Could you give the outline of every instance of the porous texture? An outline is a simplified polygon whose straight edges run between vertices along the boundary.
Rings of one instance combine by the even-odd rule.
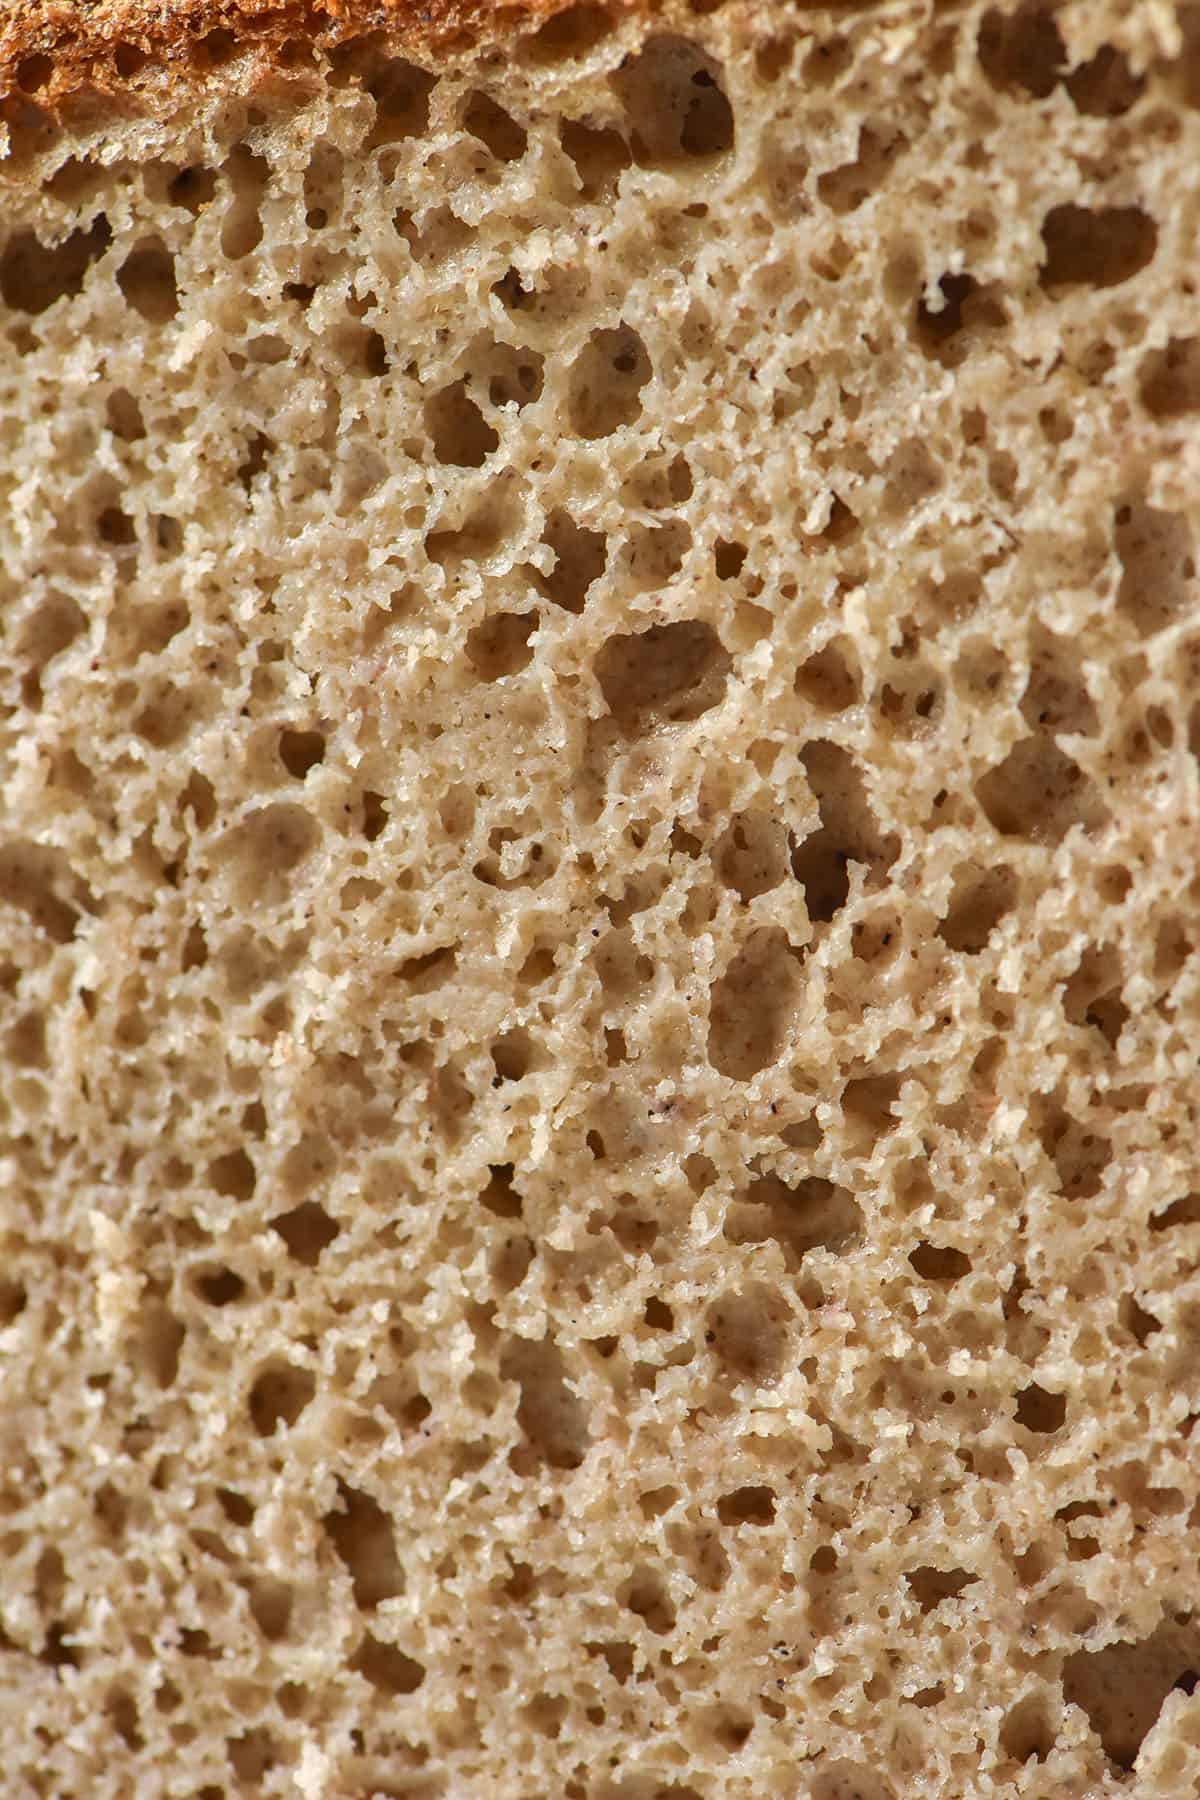
[[[115,70],[120,106],[89,88],[49,105],[55,68],[14,52],[0,258],[2,1178],[0,1294],[0,1734],[6,1795],[578,1800],[958,1800],[971,1795],[1194,1797],[1200,1786],[1200,1277],[1198,771],[1200,8],[898,4],[873,8],[717,8],[653,19],[581,6],[541,23],[476,13],[475,40],[416,60],[379,37],[264,51],[231,28],[201,72],[162,75],[153,38]],[[111,46],[116,7],[74,21]]]

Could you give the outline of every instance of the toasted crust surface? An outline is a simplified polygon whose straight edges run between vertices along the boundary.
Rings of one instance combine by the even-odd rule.
[[[861,14],[877,14],[888,28],[903,35],[929,17],[938,0],[782,0],[592,0],[480,0],[94,0],[23,0],[8,21],[0,20],[0,107],[25,99],[54,111],[81,92],[137,105],[150,84],[160,105],[169,94],[221,83],[230,60],[251,54],[260,80],[281,65],[291,70],[314,54],[373,37],[382,45],[439,55],[486,40],[498,47],[563,15],[578,11],[678,25],[718,8],[766,31],[808,23],[827,30]],[[1081,60],[1106,44],[1127,54],[1135,68],[1180,50],[1180,14],[1195,14],[1171,0],[1055,0],[1061,35]]]
[[[267,66],[289,45],[297,53],[331,48],[374,34],[395,46],[435,48],[472,39],[484,31],[499,41],[534,27],[569,9],[573,0],[525,0],[503,6],[499,0],[267,0],[102,0],[94,6],[78,0],[36,0],[6,24],[0,23],[0,84],[52,106],[85,85],[112,94],[136,94],[135,77],[149,64],[186,83],[211,83],[233,57],[252,52]],[[604,0],[613,15],[636,12],[642,0]]]

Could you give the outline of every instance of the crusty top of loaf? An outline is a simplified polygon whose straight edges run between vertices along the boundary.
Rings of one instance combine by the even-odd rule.
[[[230,58],[252,51],[261,75],[290,62],[305,48],[328,49],[371,34],[394,49],[445,51],[473,47],[483,38],[499,45],[561,14],[582,11],[652,19],[663,28],[721,9],[771,28],[794,26],[798,19],[827,24],[854,14],[876,12],[891,25],[927,17],[940,0],[782,0],[600,0],[581,8],[575,0],[93,0],[18,0],[18,14],[0,25],[0,106],[6,90],[53,109],[80,92],[133,99],[143,83],[166,74],[168,91],[221,82]],[[1178,23],[1169,0],[1062,0],[1057,9],[1063,38],[1084,58],[1105,43],[1122,51],[1135,69],[1178,48]],[[1014,11],[1009,0],[995,12]]]
[[[396,47],[443,49],[472,44],[484,33],[500,42],[572,8],[569,0],[353,0],[165,0],[34,0],[6,24],[0,21],[0,82],[52,105],[88,85],[108,94],[133,94],[143,70],[168,71],[175,82],[192,85],[219,82],[231,57],[252,50],[264,69],[276,64],[287,46],[327,49],[373,33]],[[605,10],[615,14],[653,10],[661,16],[686,10],[682,5],[653,8],[650,0],[604,0]]]

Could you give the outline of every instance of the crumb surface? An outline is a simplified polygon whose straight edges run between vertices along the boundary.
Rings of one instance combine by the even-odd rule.
[[[1186,1800],[1200,1791],[1200,1078],[1200,434],[1200,6],[932,4],[486,14],[434,57],[384,33],[262,44],[232,28],[184,95],[147,38],[117,104],[26,67],[6,99],[0,272],[0,1747],[13,1799],[799,1800]],[[119,8],[74,19],[109,56]]]

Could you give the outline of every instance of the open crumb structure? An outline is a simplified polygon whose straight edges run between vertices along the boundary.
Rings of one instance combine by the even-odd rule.
[[[677,1800],[1193,1797],[1200,1791],[1200,774],[1200,6],[1166,3],[595,6],[459,9],[440,36],[336,22],[180,4],[172,31],[134,2],[8,23],[0,243],[0,1243],[0,1749],[11,1799]]]

